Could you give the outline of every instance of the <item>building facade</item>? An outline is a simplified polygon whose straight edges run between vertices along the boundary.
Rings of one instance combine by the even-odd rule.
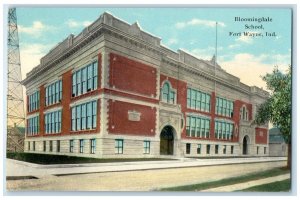
[[[288,146],[284,140],[284,138],[282,134],[279,129],[274,127],[269,130],[269,156],[288,156]]]
[[[201,60],[181,50],[175,52],[162,45],[160,39],[142,30],[137,23],[131,25],[114,17],[108,13],[103,13],[96,21],[86,28],[77,36],[71,35],[59,44],[40,60],[40,64],[31,71],[23,82],[27,90],[27,127],[24,151],[41,153],[96,157],[156,157],[163,156],[188,157],[223,156],[268,156],[268,126],[251,126],[258,105],[265,101],[268,96],[267,92],[255,86],[251,87],[241,83],[240,79],[226,72],[217,64],[212,61]]]

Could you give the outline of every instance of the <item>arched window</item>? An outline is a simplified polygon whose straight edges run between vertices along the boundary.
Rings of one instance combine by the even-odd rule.
[[[165,102],[174,104],[175,102],[175,92],[171,87],[170,83],[169,82],[165,82],[163,85],[161,93],[162,101]]]
[[[240,119],[243,120],[248,121],[248,111],[245,105],[244,104],[240,110]]]

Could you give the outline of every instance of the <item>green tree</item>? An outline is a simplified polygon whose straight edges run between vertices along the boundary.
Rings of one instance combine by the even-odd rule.
[[[277,69],[279,68],[277,67],[274,68],[273,72],[262,77],[262,79],[267,83],[267,89],[271,91],[270,96],[266,101],[266,102],[260,105],[257,112],[254,123],[259,125],[267,123],[268,121],[273,122],[274,126],[278,127],[281,132],[282,133],[286,143],[288,144],[288,158],[287,167],[291,167],[291,118],[292,106],[291,99],[292,101],[291,88],[291,66],[289,66],[287,73],[283,73]]]

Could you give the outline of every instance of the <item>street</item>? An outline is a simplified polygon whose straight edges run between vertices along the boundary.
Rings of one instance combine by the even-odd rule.
[[[164,187],[168,187],[191,184],[206,182],[244,175],[250,173],[285,166],[287,161],[283,160],[278,160],[280,161],[264,162],[257,162],[241,164],[233,164],[187,167],[159,169],[146,169],[131,171],[120,171],[80,174],[71,174],[58,176],[51,174],[39,174],[38,179],[16,180],[11,180],[7,181],[7,190],[10,191],[152,191]],[[194,161],[186,161],[187,164]]]

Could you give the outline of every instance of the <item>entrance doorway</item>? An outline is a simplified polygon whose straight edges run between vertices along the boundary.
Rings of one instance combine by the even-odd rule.
[[[160,154],[163,155],[173,155],[174,143],[174,131],[173,127],[169,126],[165,126],[162,130],[160,136]]]
[[[243,138],[243,155],[247,155],[248,153],[249,138],[247,135]]]

